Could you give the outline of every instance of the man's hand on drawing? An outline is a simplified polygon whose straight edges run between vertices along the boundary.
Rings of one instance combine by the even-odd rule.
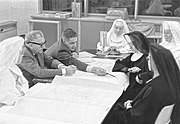
[[[100,76],[105,76],[106,74],[106,70],[100,67],[93,67],[92,70],[92,72]]]

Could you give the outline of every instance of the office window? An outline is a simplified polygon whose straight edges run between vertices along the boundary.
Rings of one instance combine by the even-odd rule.
[[[88,13],[100,13],[105,14],[107,13],[107,9],[110,8],[127,8],[128,12],[129,15],[133,15],[134,13],[135,4],[135,0],[89,0],[88,3]]]
[[[139,0],[138,15],[157,16],[180,16],[180,0]]]
[[[42,10],[45,11],[71,11],[71,5],[72,1],[75,1],[73,0],[42,0]]]
[[[81,2],[82,4],[82,12],[84,12],[84,3],[88,3],[88,8],[86,8],[88,11],[88,13],[95,13],[106,14],[108,8],[127,8],[129,16],[134,14],[134,7],[135,0],[76,0],[77,2]],[[71,3],[75,0],[41,0],[42,6],[42,11],[71,11]],[[87,2],[84,2],[85,1]]]
[[[139,15],[152,16],[166,16],[173,17],[171,16],[180,17],[180,0],[138,0],[138,8],[135,10],[138,10],[137,14]],[[85,12],[89,13],[106,14],[108,8],[127,8],[129,16],[130,15],[134,15],[135,7],[135,1],[137,0],[76,0],[77,2],[81,2],[82,4],[82,13]],[[70,12],[71,10],[71,3],[75,0],[41,0],[42,6],[42,11],[53,11],[51,12],[58,11],[66,11]],[[84,8],[84,3],[89,5],[85,5],[86,8]]]

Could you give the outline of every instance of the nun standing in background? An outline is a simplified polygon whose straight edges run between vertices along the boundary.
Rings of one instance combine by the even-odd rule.
[[[163,47],[157,44],[150,44],[148,40],[141,32],[136,31],[128,34],[126,34],[130,37],[139,37],[140,41],[134,40],[131,42],[134,44],[142,44],[147,45],[146,50],[146,52],[149,48],[149,60],[148,62],[149,68],[152,72],[153,70],[153,77],[149,80],[146,82],[146,86],[143,88],[141,90],[137,95],[132,101],[127,101],[123,104],[116,102],[106,116],[102,123],[103,124],[154,124],[158,115],[162,109],[166,106],[173,105],[175,104],[171,117],[172,123],[175,124],[179,124],[180,122],[178,119],[180,115],[180,107],[179,109],[180,101],[180,73],[176,62],[171,52]]]
[[[28,83],[28,82],[24,77],[21,71],[17,65],[20,62],[21,58],[21,53],[22,47],[24,43],[24,39],[20,37],[16,36],[18,37],[14,37],[3,40],[0,44],[0,107],[6,105],[13,105],[17,102],[20,97],[25,95],[29,88]]]

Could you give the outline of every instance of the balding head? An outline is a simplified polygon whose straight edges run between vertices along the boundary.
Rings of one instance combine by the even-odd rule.
[[[25,42],[26,44],[30,42],[34,42],[39,43],[40,41],[36,39],[43,38],[44,40],[44,36],[43,33],[39,30],[32,30],[34,31],[30,31],[30,32],[26,34],[25,38]]]

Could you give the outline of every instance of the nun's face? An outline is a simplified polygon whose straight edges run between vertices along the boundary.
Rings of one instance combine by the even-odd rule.
[[[173,37],[173,36],[170,29],[164,29],[164,37],[166,41],[167,42],[171,42],[171,41]]]
[[[135,52],[137,52],[138,51],[136,47],[134,46],[133,42],[136,42],[134,37],[129,36],[129,37],[131,40],[131,42],[129,44],[130,48]],[[140,51],[139,50],[139,52],[140,52]]]
[[[170,29],[164,29],[164,37],[166,41],[167,42],[171,42],[171,41],[173,37],[172,33],[171,33]]]
[[[124,27],[123,22],[117,21],[114,26],[114,33],[118,36],[122,35],[124,31]]]

